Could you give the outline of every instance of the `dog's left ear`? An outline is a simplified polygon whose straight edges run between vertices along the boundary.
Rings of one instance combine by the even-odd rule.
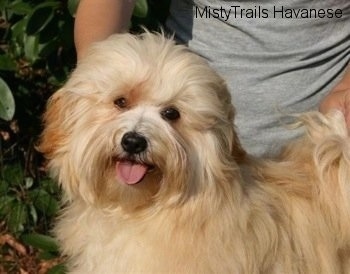
[[[233,135],[232,142],[232,147],[231,152],[235,160],[238,164],[244,162],[244,161],[246,158],[247,154],[246,152],[241,145],[240,141],[237,135],[236,130]]]
[[[231,153],[237,163],[242,163],[246,158],[247,154],[246,152],[241,145],[239,138],[237,134],[237,131],[234,125],[234,120],[236,112],[234,107],[232,103],[230,92],[229,92],[226,84],[224,81],[221,88],[217,89],[218,94],[218,98],[220,98],[222,105],[222,109],[226,110],[225,111],[226,118],[228,122],[229,126],[228,131],[229,129],[229,134],[224,134],[231,140],[228,140]]]

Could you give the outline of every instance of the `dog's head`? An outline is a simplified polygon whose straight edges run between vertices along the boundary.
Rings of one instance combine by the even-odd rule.
[[[186,47],[178,45],[161,35],[146,33],[138,36],[127,34],[115,35],[104,41],[94,45],[86,56],[79,64],[64,87],[54,94],[50,101],[44,118],[45,126],[41,141],[40,148],[47,156],[52,173],[62,185],[70,200],[81,199],[94,204],[120,205],[134,209],[146,206],[159,200],[178,202],[210,186],[211,182],[218,181],[218,177],[222,177],[234,158],[239,158],[243,154],[233,128],[234,111],[231,103],[231,99],[224,82],[202,58],[190,52]]]

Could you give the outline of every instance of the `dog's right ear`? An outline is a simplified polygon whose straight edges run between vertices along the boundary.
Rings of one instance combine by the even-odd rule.
[[[72,168],[68,157],[70,152],[69,143],[74,127],[75,119],[74,110],[78,101],[77,95],[67,90],[64,87],[52,95],[48,102],[46,111],[43,116],[44,128],[37,147],[38,151],[42,152],[48,161],[48,166],[51,176],[55,178],[62,186],[67,194],[68,199],[71,199],[77,192],[78,182],[69,176],[72,172]]]
[[[53,96],[49,99],[46,110],[43,117],[44,127],[38,146],[38,150],[43,153],[45,157],[49,160],[53,159],[55,155],[66,142],[68,132],[66,130],[64,125],[68,115],[66,112],[70,110],[67,108],[69,97],[67,93],[64,89],[62,89],[53,94]]]

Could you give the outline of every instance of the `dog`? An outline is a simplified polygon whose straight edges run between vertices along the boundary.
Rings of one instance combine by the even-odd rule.
[[[146,32],[140,35],[118,34],[93,45],[77,66],[64,86],[53,95],[44,114],[44,128],[39,147],[48,160],[48,169],[64,190],[64,207],[54,230],[63,252],[67,256],[69,273],[223,273],[262,274],[300,273],[321,274],[350,273],[350,146],[348,133],[342,113],[334,111],[324,116],[316,111],[298,115],[296,125],[304,130],[303,136],[292,142],[274,159],[257,159],[247,154],[241,146],[234,125],[235,112],[225,81],[199,56],[163,35]]]

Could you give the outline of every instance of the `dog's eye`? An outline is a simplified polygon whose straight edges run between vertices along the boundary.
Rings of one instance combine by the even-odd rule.
[[[180,114],[178,110],[177,109],[173,107],[169,107],[161,111],[161,115],[165,120],[174,121],[180,118]]]
[[[126,108],[127,106],[127,102],[126,98],[122,97],[118,98],[114,100],[114,105],[118,107],[119,108]]]

